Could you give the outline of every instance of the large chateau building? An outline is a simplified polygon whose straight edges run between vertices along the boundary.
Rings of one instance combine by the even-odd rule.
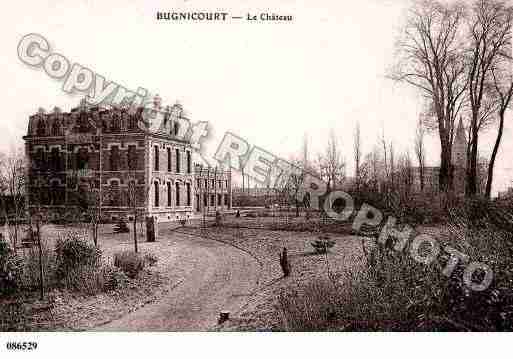
[[[92,208],[100,208],[102,220],[115,220],[121,217],[129,219],[133,214],[155,217],[159,221],[167,221],[185,218],[204,212],[224,211],[231,208],[231,172],[195,164],[193,158],[193,148],[188,141],[179,136],[179,118],[183,118],[181,105],[166,108],[165,124],[156,131],[150,130],[151,124],[144,120],[143,107],[132,111],[127,108],[108,108],[87,106],[83,100],[80,105],[69,112],[63,112],[56,108],[50,114],[42,110],[30,117],[27,134],[24,138],[27,161],[27,205],[30,211],[37,210],[51,217],[65,215],[73,209],[84,210]],[[160,105],[159,99],[155,99],[156,105]]]

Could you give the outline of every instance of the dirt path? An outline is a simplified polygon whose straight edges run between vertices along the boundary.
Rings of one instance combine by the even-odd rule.
[[[251,256],[229,245],[210,240],[196,238],[183,234],[171,232],[163,234],[162,241],[167,240],[173,251],[173,260],[167,269],[171,272],[178,268],[183,275],[183,280],[163,298],[159,302],[144,307],[128,315],[96,329],[100,331],[195,331],[208,330],[215,326],[220,311],[225,310],[235,312],[246,302],[251,291],[256,287],[258,280],[259,265]]]

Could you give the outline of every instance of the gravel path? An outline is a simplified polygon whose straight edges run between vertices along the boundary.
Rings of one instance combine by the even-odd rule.
[[[177,232],[170,229],[166,229],[161,232],[159,244],[168,243],[172,258],[168,258],[164,272],[174,273],[181,272],[182,280],[166,296],[156,303],[148,305],[128,315],[97,329],[99,331],[192,331],[209,330],[216,326],[219,312],[225,310],[236,312],[246,303],[250,294],[258,284],[258,275],[260,268],[258,262],[248,254],[230,245]]]

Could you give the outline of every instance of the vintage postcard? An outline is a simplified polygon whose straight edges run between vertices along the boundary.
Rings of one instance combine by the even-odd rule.
[[[0,125],[0,348],[2,357],[25,351],[35,356],[148,355],[150,348],[183,348],[172,355],[256,356],[271,355],[305,356],[338,355],[336,347],[346,347],[351,355],[374,356],[389,350],[396,355],[435,355],[440,348],[425,333],[439,332],[446,350],[469,349],[469,355],[492,355],[491,348],[469,332],[510,332],[513,327],[513,168],[509,156],[513,150],[513,55],[512,48],[513,4],[506,0],[480,0],[242,1],[170,0],[164,1],[20,0],[3,4],[0,40],[3,120]],[[390,332],[399,333],[393,345],[385,340]]]

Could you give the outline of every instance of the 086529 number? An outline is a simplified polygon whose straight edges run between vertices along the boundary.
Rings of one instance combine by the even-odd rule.
[[[6,348],[7,350],[16,351],[29,351],[36,350],[38,345],[37,342],[7,342],[6,344]]]

